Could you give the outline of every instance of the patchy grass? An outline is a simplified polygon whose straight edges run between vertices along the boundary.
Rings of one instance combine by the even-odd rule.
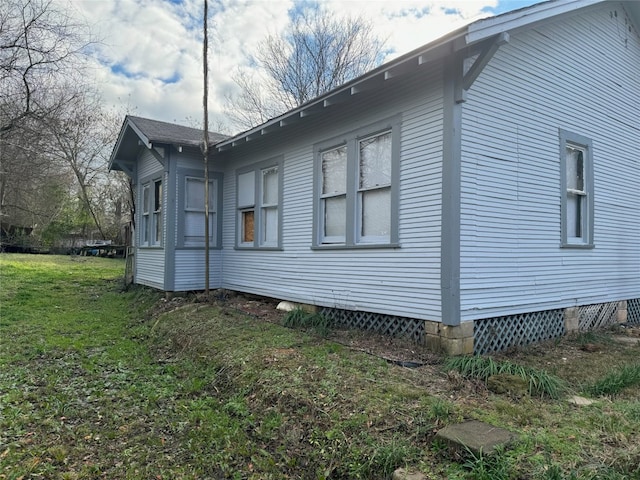
[[[399,466],[415,467],[434,479],[499,478],[538,479],[617,479],[640,478],[640,387],[630,384],[620,394],[587,407],[575,407],[561,399],[537,398],[514,399],[489,393],[482,382],[451,375],[440,364],[407,369],[316,336],[313,330],[301,331],[249,317],[225,304],[198,303],[193,297],[167,302],[149,289],[135,288],[121,292],[122,261],[106,259],[9,255],[0,255],[0,479],[188,479],[205,478],[272,479],[383,479]],[[568,390],[577,392],[637,358],[640,348],[611,342],[595,353],[584,352],[578,339],[565,339],[557,343],[522,351],[503,359],[527,369],[544,370],[565,381]],[[468,418],[479,419],[519,433],[521,441],[497,458],[480,457],[457,464],[433,438],[439,427]]]

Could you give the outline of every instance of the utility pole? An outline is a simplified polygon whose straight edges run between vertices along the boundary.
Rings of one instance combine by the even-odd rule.
[[[209,259],[210,255],[209,222],[209,169],[208,171],[209,149],[208,120],[208,21],[208,0],[204,0],[204,13],[203,24],[204,28],[203,45],[203,78],[204,82],[203,97],[203,113],[204,111],[203,128],[204,131],[202,149],[204,165],[204,211],[205,215],[204,224],[205,228],[204,234],[205,246],[204,244],[205,260],[205,295],[209,297],[209,284],[210,270]]]

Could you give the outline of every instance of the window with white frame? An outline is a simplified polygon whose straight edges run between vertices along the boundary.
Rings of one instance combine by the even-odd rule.
[[[382,124],[387,128],[371,127],[339,138],[339,143],[330,141],[316,146],[317,169],[317,193],[314,213],[315,217],[314,247],[397,246],[397,192],[399,152],[399,120],[395,118]]]
[[[592,144],[591,139],[562,130],[560,134],[561,180],[563,193],[561,208],[561,226],[562,246],[569,247],[593,247],[593,175]]]
[[[344,243],[346,231],[346,210],[347,204],[346,200],[347,186],[346,174],[347,166],[347,147],[343,145],[328,150],[321,153],[321,175],[322,191],[321,195],[322,215],[322,234],[324,243]]]
[[[151,184],[145,184],[142,188],[142,200],[143,198],[142,207],[142,245],[149,245],[150,231],[151,223],[150,206],[151,202],[150,197],[150,192]]]
[[[183,245],[186,247],[193,247],[204,246],[205,242],[205,183],[203,178],[188,176],[184,176],[184,216]],[[209,242],[210,246],[215,246],[217,242],[217,181],[210,179],[208,191],[209,200],[208,204],[209,216]]]
[[[358,141],[359,163],[358,214],[358,240],[365,242],[388,242],[390,237],[391,221],[391,196],[392,136],[390,131]]]
[[[143,184],[142,189],[142,245],[147,246],[158,246],[161,244],[163,224],[162,223],[162,180],[156,180]]]
[[[262,182],[261,224],[260,241],[260,245],[277,245],[278,241],[278,214],[279,192],[279,184],[278,167],[274,166],[261,170]]]
[[[281,199],[281,176],[282,162],[276,161],[263,163],[247,168],[239,170],[237,176],[237,239],[236,246],[240,248],[279,248],[281,240],[281,211],[280,207]]]
[[[154,227],[153,231],[154,233],[151,238],[152,245],[160,245],[162,237],[162,198],[162,181],[158,180],[153,182],[154,188],[154,196],[153,225]]]

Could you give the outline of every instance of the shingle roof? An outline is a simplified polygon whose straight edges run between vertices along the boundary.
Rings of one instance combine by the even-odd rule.
[[[199,146],[203,140],[203,131],[199,129],[135,116],[126,116],[144,135],[150,143],[166,143],[180,145]],[[209,132],[209,141],[214,144],[229,137],[215,132]]]

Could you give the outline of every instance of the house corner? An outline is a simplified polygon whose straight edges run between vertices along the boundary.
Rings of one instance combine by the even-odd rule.
[[[464,355],[470,355],[474,353],[474,321],[465,322],[455,326],[445,325],[439,322],[425,321],[425,343],[428,349],[438,352],[453,356]]]

